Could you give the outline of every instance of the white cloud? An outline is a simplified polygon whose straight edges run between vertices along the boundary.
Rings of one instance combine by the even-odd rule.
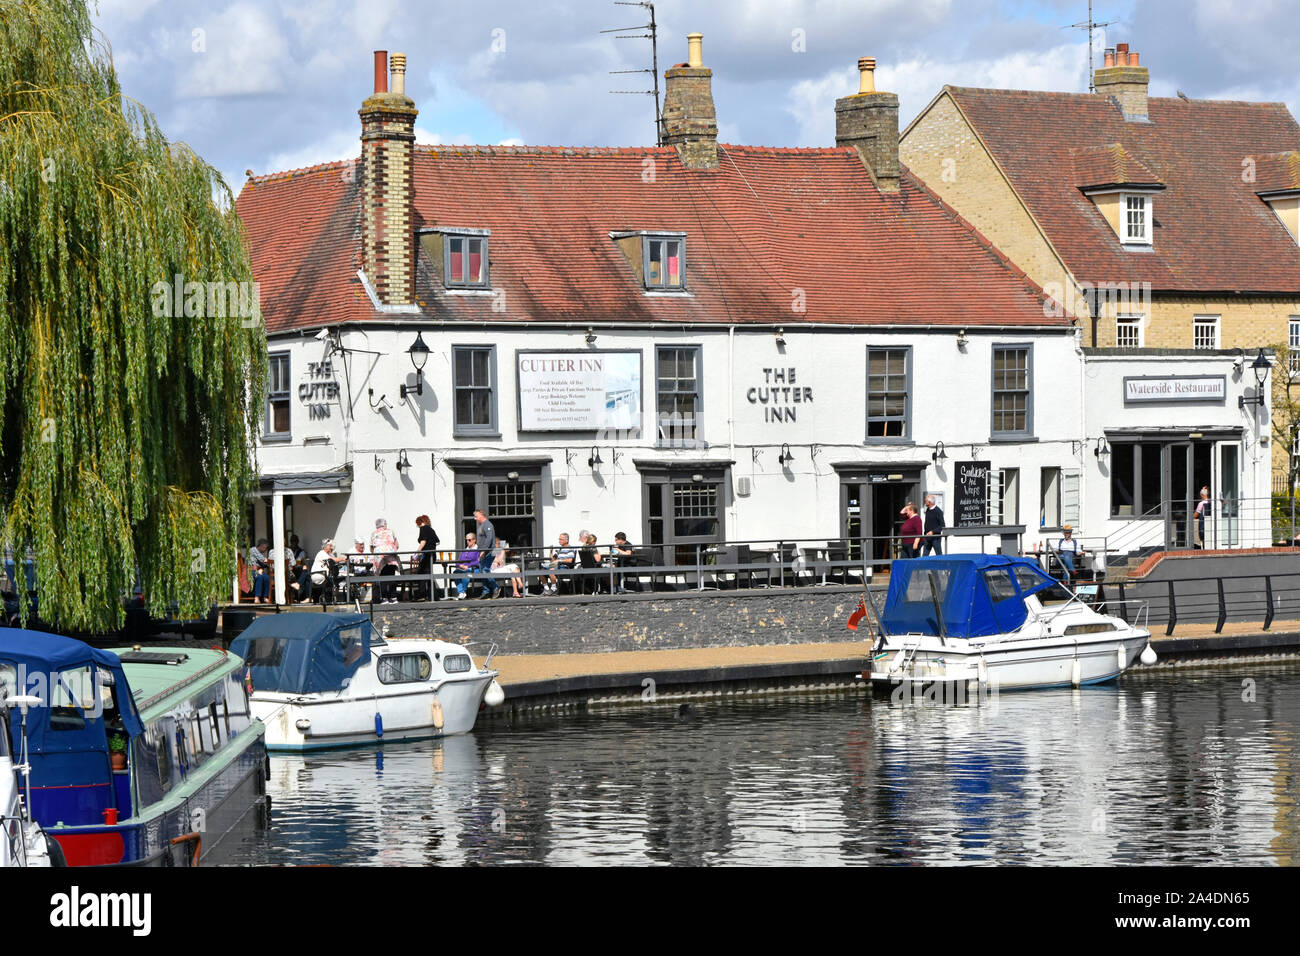
[[[991,59],[953,60],[918,58],[879,68],[876,72],[876,89],[896,93],[900,101],[900,131],[928,104],[944,85],[990,88],[1063,91],[1082,91],[1087,43],[1064,45],[1044,51],[1022,51]],[[835,141],[834,100],[857,92],[859,81],[858,70],[854,68],[831,71],[818,79],[798,81],[791,90],[786,109],[796,120],[799,144],[808,146],[827,145]]]
[[[291,65],[286,39],[266,11],[248,3],[236,3],[213,18],[197,24],[195,29],[202,30],[203,50],[186,54],[194,58],[194,64],[180,84],[179,95],[184,98],[233,96],[279,92],[285,89],[285,68]]]

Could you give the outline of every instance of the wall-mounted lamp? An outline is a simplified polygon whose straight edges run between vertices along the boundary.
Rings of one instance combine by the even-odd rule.
[[[587,328],[585,336],[585,341],[587,345],[594,345],[597,340],[597,337],[593,328],[589,327]]]
[[[1111,450],[1104,436],[1098,438],[1094,449],[1094,455],[1100,460],[1110,454]]]
[[[784,332],[783,328],[778,328],[775,333],[775,344],[780,348],[785,347],[786,343],[784,336]]]
[[[1250,367],[1254,374],[1257,385],[1255,397],[1248,398],[1244,396],[1239,396],[1239,408],[1243,408],[1248,405],[1262,407],[1265,403],[1264,386],[1272,366],[1261,348],[1257,357]]]
[[[509,481],[514,482],[519,480],[519,473],[516,471],[508,472],[506,476]]]
[[[598,448],[593,447],[587,462],[588,466],[594,471],[596,467],[603,464]]]
[[[414,394],[422,397],[422,371],[427,361],[430,351],[427,345],[422,338],[422,334],[417,333],[417,338],[408,351],[412,363],[415,369],[417,377],[417,383],[414,388],[410,388],[403,383],[400,387],[400,397],[404,402],[409,394]]]
[[[691,476],[693,483],[702,483],[704,480],[704,474],[696,473]]]
[[[368,399],[371,409],[377,412],[381,412],[385,407],[391,407],[386,401],[386,395],[380,395],[376,401],[373,388],[368,388]]]
[[[783,444],[781,453],[778,458],[778,463],[783,467],[788,463],[793,461],[793,457],[788,444]]]
[[[947,458],[945,447],[943,441],[937,441],[935,450],[932,454],[932,461],[937,465],[941,465]]]
[[[960,329],[957,335],[956,342],[959,350],[965,351],[968,344],[968,340],[965,329]]]
[[[399,451],[399,456],[395,466],[399,473],[399,474],[412,467],[406,451],[407,450],[403,449]]]

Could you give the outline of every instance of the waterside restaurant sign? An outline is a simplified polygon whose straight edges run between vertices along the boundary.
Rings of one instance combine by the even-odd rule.
[[[1226,376],[1192,376],[1172,377],[1124,377],[1124,400],[1126,404],[1184,402],[1211,402],[1222,403],[1226,401]]]

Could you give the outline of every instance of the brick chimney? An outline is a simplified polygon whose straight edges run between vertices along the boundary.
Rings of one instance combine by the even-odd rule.
[[[1095,71],[1093,82],[1097,94],[1113,98],[1119,106],[1127,122],[1148,122],[1148,100],[1149,70],[1139,64],[1139,53],[1129,51],[1129,43],[1120,43],[1112,50],[1106,50],[1104,67]]]
[[[860,88],[857,94],[836,100],[836,145],[855,147],[877,186],[883,192],[898,192],[900,177],[899,146],[899,101],[896,94],[876,91],[874,77],[876,62],[872,57],[859,58]]]
[[[662,119],[664,144],[675,146],[684,166],[693,169],[712,169],[718,167],[716,110],[711,90],[712,72],[702,63],[702,33],[688,34],[688,62],[668,69],[665,74],[666,84]]]
[[[375,90],[359,110],[362,126],[362,224],[363,268],[382,306],[402,306],[414,304],[416,238],[414,232],[413,182],[414,126],[418,110],[403,89],[407,58],[401,53],[392,54],[390,85],[387,51],[375,51]]]

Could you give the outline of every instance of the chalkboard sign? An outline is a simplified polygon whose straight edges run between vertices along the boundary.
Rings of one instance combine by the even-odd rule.
[[[956,462],[956,483],[954,501],[954,522],[957,527],[988,526],[988,500],[990,465],[989,461]]]

